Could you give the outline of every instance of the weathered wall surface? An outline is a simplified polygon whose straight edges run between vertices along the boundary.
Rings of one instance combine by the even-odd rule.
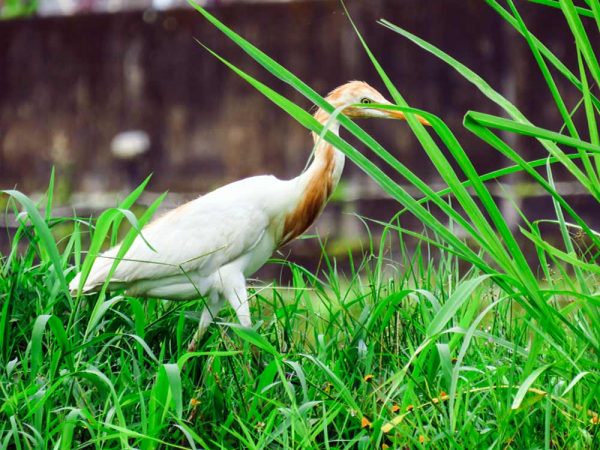
[[[16,186],[27,192],[45,189],[51,166],[57,166],[63,179],[70,177],[74,191],[117,190],[153,171],[153,191],[203,192],[226,181],[263,172],[289,178],[302,169],[311,146],[308,133],[199,46],[194,37],[307,107],[311,106],[294,92],[268,75],[192,9],[160,13],[141,12],[23,20],[0,23],[0,188]],[[533,67],[523,62],[528,52],[484,2],[436,0],[423,5],[420,0],[349,1],[350,11],[383,65],[411,104],[441,115],[458,134],[482,171],[496,168],[502,161],[459,127],[468,108],[498,113],[497,109],[450,68],[399,36],[374,23],[381,16],[435,43],[483,75],[493,85],[518,101],[525,112],[535,112],[542,125],[556,125],[557,116]],[[382,87],[336,0],[285,4],[231,5],[212,10],[216,15],[322,93],[349,79],[363,79]],[[397,123],[364,123],[386,147],[419,173],[435,181],[406,125]],[[130,129],[146,130],[152,140],[149,154],[135,168],[127,167],[110,155],[110,142],[116,133]],[[528,21],[561,58],[570,50],[560,15],[546,8],[528,8],[544,14],[529,14]],[[348,163],[345,177],[360,176],[357,169]],[[536,151],[525,145],[523,152]]]

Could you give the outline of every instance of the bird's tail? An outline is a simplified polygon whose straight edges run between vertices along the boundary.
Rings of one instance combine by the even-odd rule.
[[[81,273],[78,273],[75,277],[69,284],[69,288],[71,295],[75,296],[79,294],[88,294],[99,291],[106,279],[114,261],[114,259],[109,257],[104,257],[101,255],[95,260],[90,272],[83,285],[80,288],[81,280]]]
[[[69,289],[72,296],[75,296],[79,294],[80,290],[80,286],[79,286],[81,278],[81,273],[78,273],[75,277],[69,284]],[[90,292],[86,290],[86,286],[85,285],[81,287],[81,292],[85,294],[85,293]]]

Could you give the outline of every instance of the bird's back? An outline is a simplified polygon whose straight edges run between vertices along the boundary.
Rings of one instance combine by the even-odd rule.
[[[286,209],[285,203],[295,195],[289,181],[283,181],[271,176],[260,176],[245,179],[226,185],[166,213],[143,228],[142,233],[143,239],[138,236],[119,263],[111,279],[113,284],[126,285],[139,280],[164,278],[188,272],[208,275],[254,248],[265,232],[277,234],[279,212]],[[120,249],[119,245],[98,256],[83,288],[84,292],[93,291],[103,284]],[[79,284],[79,275],[70,283],[71,290],[77,291]],[[273,242],[276,247],[277,237],[273,235]]]

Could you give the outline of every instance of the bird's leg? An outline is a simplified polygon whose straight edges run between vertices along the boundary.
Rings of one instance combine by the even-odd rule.
[[[252,325],[250,314],[246,283],[244,276],[240,273],[228,279],[229,281],[228,287],[224,291],[224,295],[236,313],[236,314],[241,325],[245,327],[251,327]],[[261,361],[261,354],[259,348],[252,344],[250,344],[250,350],[256,365]]]
[[[197,344],[203,336],[219,312],[223,305],[223,301],[217,292],[212,291],[205,300],[205,305],[201,314],[198,328],[193,337],[192,340],[188,346],[188,351],[192,352],[196,350]]]
[[[242,273],[239,273],[231,276],[228,280],[229,282],[227,286],[224,290],[223,294],[234,310],[241,325],[245,327],[251,327],[251,320],[245,279]]]

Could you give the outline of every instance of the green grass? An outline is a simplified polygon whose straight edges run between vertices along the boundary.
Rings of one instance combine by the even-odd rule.
[[[355,123],[339,115],[340,124],[364,144],[362,152],[323,128],[309,114],[272,89],[215,55],[283,110],[339,148],[399,203],[397,218],[385,225],[381,240],[369,243],[361,256],[352,255],[351,271],[340,275],[335,261],[323,254],[321,268],[316,274],[290,262],[279,262],[291,275],[291,285],[256,284],[251,296],[254,330],[237,327],[231,311],[224,311],[222,324],[213,326],[194,354],[184,351],[198,319],[199,303],[138,299],[103,290],[95,296],[70,298],[67,283],[77,270],[89,271],[97,252],[116,239],[125,221],[130,226],[124,237],[123,252],[162,201],[162,196],[138,218],[130,211],[149,180],[95,221],[52,217],[54,175],[43,203],[35,204],[19,191],[6,191],[7,209],[22,215],[9,253],[0,258],[0,448],[251,448],[368,449],[379,448],[600,448],[600,377],[598,353],[600,346],[600,235],[585,222],[556,187],[553,175],[557,164],[599,202],[600,144],[597,130],[599,66],[582,20],[600,26],[597,0],[576,7],[571,1],[537,0],[562,11],[580,57],[577,69],[568,68],[528,30],[513,2],[489,3],[527,42],[565,125],[558,131],[539,127],[479,76],[446,53],[388,21],[381,24],[443,60],[507,113],[502,117],[467,111],[464,132],[472,132],[508,159],[507,167],[488,174],[478,174],[458,138],[437,116],[409,107],[357,30],[357,36],[400,110],[425,116],[434,126],[428,131],[410,113],[408,123],[447,188],[437,193]],[[547,191],[554,204],[554,217],[541,222],[524,219],[519,231],[508,228],[488,187],[510,173],[520,173]],[[333,110],[322,97],[295,76],[200,7],[200,13],[268,71],[326,110]],[[527,162],[502,139],[511,132],[537,141],[548,157]],[[556,87],[556,76],[564,77],[581,98],[577,105],[567,105]],[[422,220],[422,232],[402,228],[406,213]],[[542,225],[556,227],[562,243],[549,242]],[[398,180],[412,184],[422,195],[422,200],[411,197]],[[396,173],[390,178],[371,161],[378,157]],[[532,256],[520,243],[525,237],[536,251]],[[408,240],[418,240],[417,249],[409,249]]]
[[[95,298],[79,299],[73,305],[56,284],[53,298],[51,260],[41,260],[43,244],[34,227],[24,226],[23,231],[31,233],[26,253],[4,258],[2,333],[1,446],[14,448],[91,446],[101,448],[173,446],[207,448],[380,448],[382,444],[401,447],[433,446],[509,446],[521,448],[547,440],[560,448],[590,447],[597,429],[586,410],[598,406],[585,382],[597,376],[591,372],[560,372],[561,350],[538,341],[536,366],[528,368],[534,331],[525,312],[476,268],[460,276],[457,259],[449,255],[432,264],[426,255],[433,250],[421,245],[414,254],[403,250],[402,234],[388,227],[390,241],[375,246],[393,254],[367,254],[349,278],[339,276],[331,261],[324,261],[323,282],[302,268],[289,263],[293,281],[290,287],[254,287],[253,316],[261,321],[257,332],[225,324],[213,327],[197,354],[184,351],[195,325],[197,302],[173,303],[113,296],[94,309]],[[569,338],[570,355],[584,360],[586,352],[573,336]],[[65,247],[77,248],[84,233],[74,232]],[[391,273],[381,267],[393,260],[401,263]],[[236,321],[228,311],[223,320]]]

